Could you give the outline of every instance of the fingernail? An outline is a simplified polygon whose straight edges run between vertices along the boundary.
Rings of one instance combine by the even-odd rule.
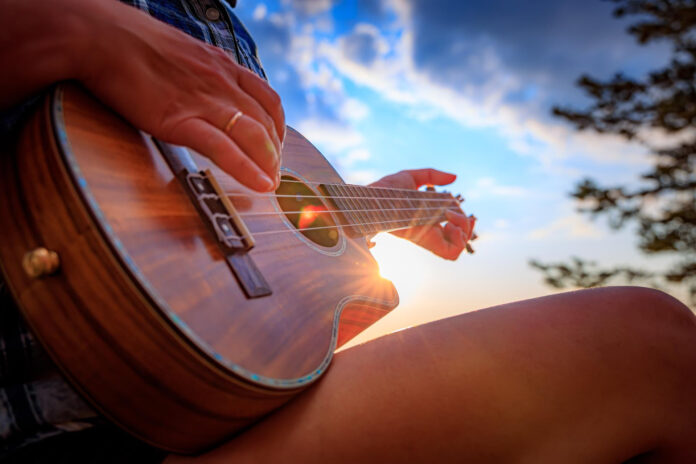
[[[260,173],[257,178],[259,183],[265,191],[269,191],[274,189],[274,183],[266,174],[262,173]]]
[[[280,156],[278,151],[273,143],[269,140],[267,140],[266,145],[267,150],[270,152],[274,159],[275,165],[279,164],[280,160]]]

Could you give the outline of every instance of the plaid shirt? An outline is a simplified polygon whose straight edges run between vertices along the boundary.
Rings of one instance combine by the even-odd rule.
[[[72,454],[61,454],[67,463],[82,459],[89,462],[130,461],[126,450],[132,450],[133,455],[142,458],[149,453],[145,445],[124,445],[124,441],[130,439],[108,425],[66,382],[25,324],[4,283],[0,279],[0,460],[17,458],[32,462],[49,458],[56,462],[56,449],[45,450],[44,454],[26,453],[34,448],[26,445],[47,443],[45,439],[61,435],[67,438],[69,432],[106,428],[109,437],[93,447],[104,448],[100,451],[93,449],[76,457]],[[194,37],[227,50],[236,61],[266,79],[266,75],[257,56],[256,45],[247,30],[233,12],[234,0],[121,0],[179,29]],[[43,97],[39,95],[10,110],[0,114],[0,138],[10,139],[26,116],[34,109]],[[65,448],[89,448],[92,435],[89,440],[83,438],[80,443],[72,443]]]

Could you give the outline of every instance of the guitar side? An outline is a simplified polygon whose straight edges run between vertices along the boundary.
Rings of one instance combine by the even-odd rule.
[[[314,247],[289,227],[278,210],[273,198],[253,195],[202,157],[195,156],[200,167],[208,167],[227,185],[236,207],[248,217],[250,228],[279,232],[258,235],[256,246],[249,253],[274,292],[269,296],[250,300],[244,295],[212,236],[153,142],[75,87],[63,86],[62,94],[36,114],[19,141],[18,156],[5,156],[2,182],[6,200],[0,203],[0,220],[3,232],[0,257],[5,275],[25,317],[63,371],[92,403],[111,419],[139,437],[168,450],[188,453],[201,451],[221,441],[287,401],[325,372],[335,347],[396,306],[398,299],[392,284],[380,277],[363,240],[342,235],[336,247]],[[300,135],[290,130],[283,155],[284,172],[312,182],[342,182],[326,160]],[[54,275],[32,280],[21,268],[23,253],[40,246],[59,252],[62,268]]]

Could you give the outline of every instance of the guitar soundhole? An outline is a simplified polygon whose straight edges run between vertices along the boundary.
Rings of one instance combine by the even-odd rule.
[[[308,239],[318,245],[330,248],[336,246],[339,237],[336,225],[325,203],[317,194],[301,181],[290,176],[282,176],[280,185],[276,192],[279,206],[291,224]]]

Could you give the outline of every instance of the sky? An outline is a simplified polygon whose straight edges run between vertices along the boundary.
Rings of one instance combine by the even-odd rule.
[[[571,126],[550,116],[553,105],[581,107],[588,102],[574,83],[582,73],[605,79],[619,71],[636,77],[665,63],[670,51],[666,44],[639,46],[626,32],[627,22],[612,17],[612,3],[596,0],[470,0],[459,2],[436,0],[239,0],[236,11],[258,43],[259,55],[272,84],[283,100],[288,124],[303,133],[331,162],[347,183],[365,184],[402,169],[432,167],[458,174],[457,181],[445,190],[465,196],[464,211],[478,216],[476,252],[449,263],[405,241],[386,234],[378,235],[373,251],[383,275],[394,282],[402,299],[399,307],[356,339],[359,343],[393,331],[477,309],[552,293],[529,263],[530,259],[557,262],[577,255],[606,265],[639,264],[652,268],[665,266],[665,260],[644,258],[636,250],[636,239],[631,230],[613,232],[602,219],[594,221],[580,213],[569,195],[577,181],[589,176],[603,183],[633,183],[649,162],[643,148],[610,136],[576,132]]]

